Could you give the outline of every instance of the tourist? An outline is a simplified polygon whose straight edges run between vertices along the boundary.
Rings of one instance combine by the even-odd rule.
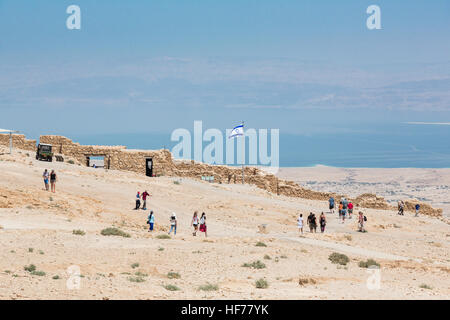
[[[147,196],[151,196],[150,195],[146,190],[142,193],[143,205],[142,210],[146,210],[147,208],[146,209],[146,204]]]
[[[150,211],[150,213],[148,217],[147,223],[149,224],[149,228],[148,232],[152,232],[154,228],[154,215],[153,211]]]
[[[398,200],[398,215],[404,215],[404,203],[401,199],[399,202]]]
[[[340,201],[339,208],[339,220],[341,218],[343,211],[343,205],[342,201]]]
[[[333,215],[335,206],[335,201],[333,197],[330,197],[329,200],[329,205],[330,213],[332,213]]]
[[[199,230],[200,232],[204,232],[205,233],[205,237],[207,237],[207,232],[206,219],[206,215],[203,211],[201,218],[200,219],[200,225]]]
[[[344,223],[348,208],[348,200],[345,198],[343,198],[342,201],[342,223]]]
[[[363,212],[359,211],[358,224],[358,231],[361,232],[366,232],[364,228],[364,224],[367,219],[364,215]]]
[[[195,227],[194,228],[193,236],[196,236],[196,234],[198,230],[199,220],[197,211],[195,211],[191,222],[191,226]]]
[[[415,206],[415,216],[416,218],[419,214],[420,206],[421,205],[417,204]]]
[[[50,180],[51,188],[51,192],[56,192],[56,186],[57,176],[55,171],[53,169],[50,174]]]
[[[326,218],[323,212],[322,212],[320,216],[319,222],[320,224],[321,232],[322,234],[325,230],[326,222]]]
[[[350,201],[348,204],[348,215],[350,220],[352,217],[353,211],[353,207],[354,207],[352,202]]]
[[[302,214],[300,214],[298,219],[297,219],[299,231],[301,231],[301,234],[303,234],[303,218]]]
[[[314,234],[315,232],[316,234],[317,222],[315,215],[311,212],[310,213],[307,220],[308,220],[308,224],[310,229],[310,233],[312,233],[314,230]]]
[[[170,218],[170,230],[168,234],[170,235],[172,231],[174,231],[174,235],[176,235],[177,227],[177,222],[176,213],[174,212],[172,212],[172,214]]]
[[[44,173],[43,171],[43,176],[45,188],[46,191],[49,191],[49,173],[47,169],[45,169]]]
[[[135,210],[138,210],[140,208],[141,204],[140,200],[141,196],[139,190],[136,195],[136,205]]]

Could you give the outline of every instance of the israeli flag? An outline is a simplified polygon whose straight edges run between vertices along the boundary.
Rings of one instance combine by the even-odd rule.
[[[232,129],[231,134],[230,132],[229,138],[232,138],[238,136],[243,136],[244,134],[244,132],[243,125],[239,125]]]

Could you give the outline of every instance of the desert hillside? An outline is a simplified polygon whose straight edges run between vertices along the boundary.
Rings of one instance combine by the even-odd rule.
[[[401,216],[391,210],[362,209],[367,217],[366,233],[357,232],[356,216],[342,224],[335,215],[328,213],[327,202],[275,195],[254,186],[210,183],[186,178],[160,177],[151,178],[129,172],[89,168],[67,163],[36,161],[30,151],[17,151],[9,156],[3,147],[0,151],[0,219],[0,299],[378,299],[448,299],[450,295],[449,225],[445,220],[427,216],[414,217],[410,211]],[[326,212],[328,223],[325,234],[311,234],[306,226],[303,235],[299,234],[296,222],[299,212],[305,217],[311,211],[315,213]],[[151,194],[147,207],[155,212],[156,231],[148,233],[146,219],[149,210],[133,210],[136,192],[146,190]],[[208,237],[201,233],[193,237],[190,222],[194,210],[207,213]],[[45,191],[42,176],[44,168],[57,170],[58,180],[55,194]],[[359,264],[371,258],[379,264],[380,288],[376,289],[366,283],[376,272]],[[178,219],[178,234],[164,240],[169,226],[169,216],[176,211]],[[67,285],[74,276],[68,273],[75,266],[81,273],[79,289]],[[346,255],[350,260],[345,264],[335,264],[329,258],[334,252]],[[119,229],[128,237],[101,234],[102,230],[112,227]],[[254,283],[263,278],[269,287],[257,288]],[[266,232],[261,232],[261,225],[266,225]]]

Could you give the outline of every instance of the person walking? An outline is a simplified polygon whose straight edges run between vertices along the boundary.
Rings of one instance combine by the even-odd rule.
[[[366,232],[364,228],[364,225],[367,220],[367,219],[364,215],[362,211],[359,211],[358,222],[358,231],[361,232]]]
[[[399,200],[398,203],[398,215],[404,215],[404,202],[401,200]]]
[[[150,195],[146,190],[142,193],[142,197],[143,203],[142,210],[146,210],[147,209],[146,206],[146,201],[148,196],[150,196]]]
[[[321,231],[321,233],[324,233],[326,224],[327,223],[326,218],[323,212],[322,212],[320,216],[319,220]]]
[[[57,176],[55,171],[53,169],[50,174],[50,180],[51,188],[51,192],[55,193],[56,191],[56,186]]]
[[[415,206],[415,217],[418,217],[420,208],[420,206],[421,205],[417,204]]]
[[[329,200],[329,205],[330,213],[334,214],[335,202],[335,201],[334,197],[330,197]]]
[[[199,230],[200,232],[204,232],[205,233],[205,237],[207,237],[207,230],[206,219],[206,215],[203,211],[201,218],[200,219],[200,225]]]
[[[304,223],[302,214],[300,214],[298,219],[297,220],[299,231],[301,231],[301,234],[303,234],[303,225]]]
[[[177,227],[177,222],[176,213],[174,212],[172,212],[172,214],[170,218],[170,230],[168,234],[170,235],[172,231],[174,231],[174,235],[176,235]]]
[[[352,217],[353,211],[353,207],[354,207],[352,202],[350,201],[348,204],[348,218],[351,219]]]
[[[191,227],[192,225],[194,229],[193,236],[196,236],[196,234],[198,230],[199,220],[198,216],[198,212],[196,210],[193,215],[193,217],[191,223]]]
[[[339,208],[339,220],[342,216],[343,210],[343,205],[342,201],[340,201]]]
[[[317,221],[315,216],[311,211],[308,217],[308,222],[310,230],[310,232],[311,234],[314,230],[314,233],[316,233],[317,223]]]
[[[141,205],[141,200],[140,202],[141,195],[139,191],[138,191],[136,195],[136,203],[135,210],[138,210],[139,209]]]
[[[150,215],[149,213],[147,223],[149,224],[149,228],[148,232],[152,232],[154,228],[154,215],[153,211],[150,211]]]
[[[49,173],[47,169],[45,169],[43,173],[43,178],[46,192],[47,191],[49,191]]]

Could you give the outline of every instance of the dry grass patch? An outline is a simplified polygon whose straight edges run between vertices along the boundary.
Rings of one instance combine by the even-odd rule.
[[[109,228],[104,229],[101,231],[101,235],[106,236],[119,236],[129,238],[132,236],[130,234],[126,233],[119,229],[117,228],[111,227]]]

